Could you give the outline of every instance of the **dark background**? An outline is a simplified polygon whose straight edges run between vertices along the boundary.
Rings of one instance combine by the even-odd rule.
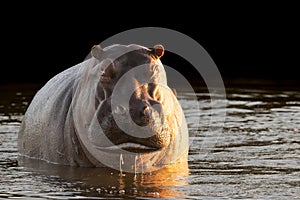
[[[52,7],[45,5],[38,8],[29,10],[20,6],[16,9],[10,7],[8,14],[2,14],[1,45],[2,59],[0,79],[0,83],[44,83],[59,72],[83,61],[93,45],[98,44],[107,38],[122,31],[134,28],[151,26],[156,27],[162,27],[176,30],[191,37],[204,47],[218,67],[226,83],[234,83],[237,79],[245,82],[253,80],[268,80],[279,85],[283,83],[292,83],[297,85],[299,81],[299,75],[297,68],[299,68],[299,19],[298,12],[293,5],[284,6],[278,5],[274,8],[270,5],[265,6],[257,5],[252,7],[242,6],[231,10],[223,9],[221,13],[216,9],[212,9],[204,14],[207,8],[203,7],[192,11],[182,8],[181,12],[176,11],[166,12],[149,9],[144,12],[133,10],[118,11],[108,8],[108,13],[102,13],[101,9],[97,9],[90,5],[88,11],[85,6],[82,10],[68,7]],[[167,53],[162,61],[169,66],[185,65],[184,60]],[[190,67],[184,67],[184,73],[192,79],[197,78]],[[129,16],[128,13],[134,14]]]

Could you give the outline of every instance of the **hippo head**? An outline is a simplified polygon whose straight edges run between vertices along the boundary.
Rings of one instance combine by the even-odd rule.
[[[159,164],[164,165],[176,160],[187,152],[187,130],[183,113],[174,93],[167,85],[166,74],[163,66],[160,60],[164,53],[164,47],[161,45],[155,45],[152,49],[137,45],[113,45],[102,49],[98,44],[91,49],[92,57],[90,61],[91,65],[85,71],[79,86],[81,92],[77,92],[77,102],[74,106],[76,111],[74,113],[75,117],[76,131],[80,138],[84,147],[94,162],[99,161],[103,164],[103,159],[110,159],[107,165],[119,166],[118,160],[121,155],[129,160],[133,158],[135,163],[138,155],[140,166],[143,161],[148,159],[152,160],[151,166]],[[179,148],[181,144],[185,148]]]

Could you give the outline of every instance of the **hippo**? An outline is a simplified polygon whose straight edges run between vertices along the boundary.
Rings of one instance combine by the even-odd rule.
[[[160,59],[164,54],[165,50],[161,43],[150,48],[135,44],[124,45],[120,44],[114,44],[103,48],[99,45],[93,46],[87,59],[80,63],[63,71],[52,78],[38,91],[32,100],[23,117],[18,135],[18,149],[20,157],[37,159],[56,164],[83,167],[110,167],[121,171],[136,172],[144,172],[156,170],[172,164],[187,162],[188,151],[189,147],[188,130],[185,117],[175,92],[167,86],[167,78],[165,69]]]

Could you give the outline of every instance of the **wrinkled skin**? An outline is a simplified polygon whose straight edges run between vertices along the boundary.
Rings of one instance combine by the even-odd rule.
[[[103,49],[99,46],[92,47],[91,58],[62,72],[50,80],[35,96],[27,110],[23,119],[19,133],[18,144],[20,155],[65,165],[78,166],[93,166],[100,167],[105,166],[120,169],[120,158],[124,161],[121,168],[132,172],[134,164],[134,171],[151,171],[173,163],[186,162],[188,149],[188,133],[184,115],[175,95],[168,87],[164,68],[159,58],[163,55],[163,48],[160,44],[150,49],[137,45],[112,45]]]

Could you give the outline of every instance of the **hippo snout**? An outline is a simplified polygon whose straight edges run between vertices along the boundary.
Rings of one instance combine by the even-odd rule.
[[[137,101],[130,103],[129,109],[130,115],[132,119],[137,125],[142,126],[146,126],[154,122],[160,118],[161,110],[161,105],[159,102],[151,100],[146,100],[148,101],[143,100],[145,101]]]

